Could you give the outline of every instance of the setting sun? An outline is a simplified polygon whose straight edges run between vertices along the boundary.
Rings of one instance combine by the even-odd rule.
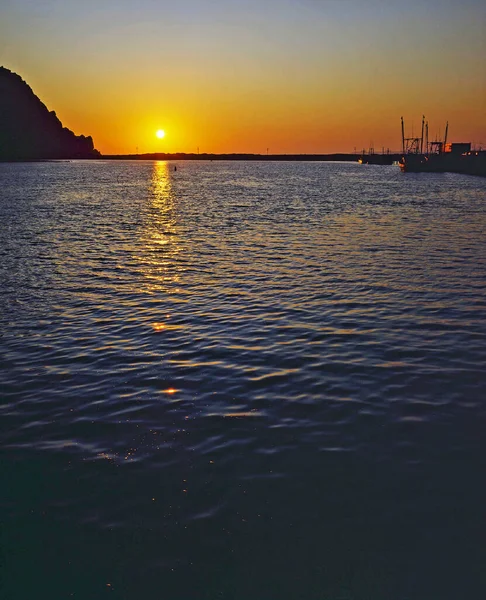
[[[161,139],[165,137],[165,131],[163,130],[157,130],[156,135],[157,138]]]

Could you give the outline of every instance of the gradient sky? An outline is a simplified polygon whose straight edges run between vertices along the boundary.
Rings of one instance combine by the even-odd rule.
[[[75,133],[94,136],[95,146],[104,153],[165,152],[233,152],[308,153],[348,152],[372,145],[378,150],[400,148],[400,118],[403,114],[409,135],[419,133],[422,113],[430,120],[430,139],[442,133],[449,120],[449,141],[471,141],[486,147],[486,4],[483,0],[115,0],[0,0],[0,64],[20,74],[48,107]],[[165,129],[166,137],[159,141],[155,136],[156,129]]]

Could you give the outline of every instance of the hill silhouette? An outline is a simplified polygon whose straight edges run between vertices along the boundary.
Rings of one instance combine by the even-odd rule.
[[[77,158],[96,158],[101,155],[95,148],[91,136],[76,136],[69,128],[64,127],[54,111],[49,111],[28,85],[20,76],[4,67],[0,67],[0,160],[21,160],[44,159]]]

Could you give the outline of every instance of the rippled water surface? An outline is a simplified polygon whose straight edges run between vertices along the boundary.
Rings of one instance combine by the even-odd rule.
[[[396,167],[370,167],[346,163],[188,162],[173,163],[88,161],[0,165],[0,374],[3,506],[2,567],[6,599],[39,598],[209,600],[430,600],[486,598],[485,562],[486,244],[486,179],[449,174],[401,174]]]

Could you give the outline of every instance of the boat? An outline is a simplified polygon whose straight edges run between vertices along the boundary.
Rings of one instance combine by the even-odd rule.
[[[450,172],[473,175],[486,176],[486,151],[472,149],[471,142],[447,143],[448,123],[446,125],[444,139],[428,142],[428,124],[423,116],[421,137],[406,138],[404,132],[404,122],[402,116],[402,155],[399,163],[400,169],[404,172]]]
[[[392,165],[397,159],[397,155],[389,153],[377,154],[372,153],[368,154],[363,153],[358,159],[358,164],[379,165]]]

